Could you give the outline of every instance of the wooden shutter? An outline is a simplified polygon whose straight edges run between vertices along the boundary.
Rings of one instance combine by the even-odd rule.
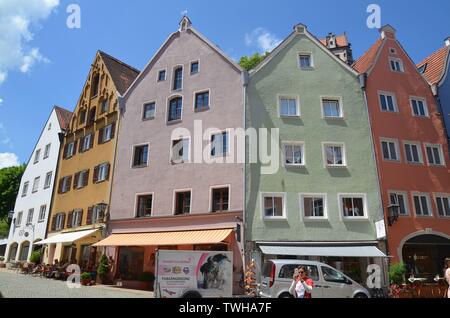
[[[68,228],[72,228],[72,224],[74,211],[70,211],[72,212],[69,212],[68,216],[67,225],[66,227]]]
[[[51,231],[55,231],[56,229],[56,222],[57,216],[53,216],[52,218],[51,227]]]
[[[63,152],[63,159],[67,159],[67,155],[68,145],[67,143],[64,147]]]
[[[64,213],[62,213],[62,228],[64,229],[65,220],[66,218],[66,214]]]
[[[88,225],[92,225],[93,211],[93,207],[89,207],[87,213],[87,217],[86,224]]]
[[[115,133],[116,122],[115,124],[114,122],[111,126],[111,134],[110,138],[111,140],[114,139]]]
[[[93,145],[95,136],[95,132],[94,131],[91,135],[89,149],[93,148]]]
[[[84,175],[83,177],[83,181],[82,183],[85,188],[88,184],[89,176],[89,172],[91,171],[87,170]]]
[[[93,183],[97,183],[98,180],[99,166],[97,166],[94,168],[93,179]]]
[[[58,189],[58,193],[60,194],[63,193],[63,182],[64,178],[60,178],[62,179],[59,179]]]
[[[108,163],[106,166],[106,171],[107,169],[106,174],[106,178],[104,179],[109,180],[110,173],[110,169],[111,165]]]
[[[72,182],[72,176],[68,176],[70,177],[67,177],[67,190],[66,188],[64,192],[66,192],[70,191]]]
[[[78,183],[78,181],[80,177],[80,172],[77,172],[74,177],[73,189],[77,189]]]
[[[103,135],[104,131],[103,128],[99,130],[98,140],[98,144],[102,144],[103,142]]]
[[[76,225],[79,226],[81,226],[83,217],[83,210],[80,210],[79,213],[80,215]]]
[[[85,137],[81,138],[80,137],[79,144],[79,148],[78,152],[81,153],[83,152],[83,148],[84,142]]]
[[[73,156],[75,156],[77,152],[77,148],[78,140],[76,140],[74,141],[73,152]]]

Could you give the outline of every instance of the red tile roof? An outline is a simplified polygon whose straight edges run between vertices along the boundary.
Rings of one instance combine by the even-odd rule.
[[[371,68],[374,63],[377,56],[379,50],[383,42],[383,39],[378,39],[373,46],[359,58],[352,66],[357,72],[361,74],[366,72]]]
[[[337,47],[345,47],[349,45],[347,36],[344,34],[345,35],[340,35],[336,36],[336,43]],[[324,39],[320,39],[320,41],[323,45],[327,46],[327,40],[325,37]]]
[[[115,87],[122,96],[131,85],[139,74],[141,72],[135,68],[131,66],[126,64],[110,55],[106,54],[105,52],[99,51],[99,52],[111,76],[115,86]]]
[[[450,47],[443,47],[435,52],[431,55],[418,64],[417,65],[418,68],[424,67],[424,71],[422,73],[426,80],[432,85],[438,84],[442,78],[445,72],[446,62],[449,56]]]
[[[72,116],[72,112],[58,106],[56,106],[54,107],[60,126],[60,128],[64,130],[68,127],[70,121]]]

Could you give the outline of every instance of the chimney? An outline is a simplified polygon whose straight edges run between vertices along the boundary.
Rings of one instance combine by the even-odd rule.
[[[396,37],[396,30],[390,25],[388,24],[384,26],[379,30],[381,34],[381,37],[382,39],[389,38],[395,39]]]
[[[448,47],[450,46],[450,36],[446,38],[445,41],[445,46]]]

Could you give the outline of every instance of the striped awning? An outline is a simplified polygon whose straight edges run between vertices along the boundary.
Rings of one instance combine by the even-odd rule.
[[[130,246],[163,246],[186,245],[217,244],[223,242],[233,231],[233,229],[219,229],[217,230],[180,231],[174,232],[161,232],[139,233],[113,234],[107,238],[93,245],[99,247]]]

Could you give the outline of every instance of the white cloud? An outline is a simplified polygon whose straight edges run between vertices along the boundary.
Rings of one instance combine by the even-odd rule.
[[[256,46],[261,53],[273,51],[272,50],[276,47],[282,42],[277,36],[263,28],[260,27],[245,35],[245,42],[247,46]]]
[[[13,146],[11,140],[8,135],[6,128],[1,122],[0,124],[0,145],[4,145],[9,147],[10,149]]]
[[[3,99],[1,97],[0,100],[0,106],[3,102]]]
[[[20,165],[20,163],[18,157],[13,153],[0,153],[0,169],[16,166]]]
[[[59,4],[59,0],[0,0],[0,84],[6,80],[9,71],[18,70],[24,73],[28,73],[33,65],[38,62],[48,62],[49,60],[42,55],[37,47],[33,47],[29,44],[33,39],[33,29],[40,28],[40,23],[47,19],[49,16]]]

